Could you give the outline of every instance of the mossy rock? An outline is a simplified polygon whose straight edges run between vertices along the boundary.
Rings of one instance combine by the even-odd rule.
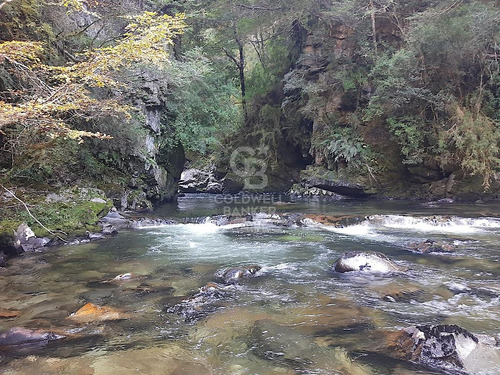
[[[69,238],[83,235],[87,232],[96,232],[101,230],[98,224],[99,219],[107,214],[113,205],[112,201],[103,196],[101,191],[96,189],[72,188],[57,193],[51,193],[43,200],[34,192],[31,196],[27,193],[23,198],[30,208],[31,214],[47,228],[54,233],[60,236]],[[14,209],[4,210],[5,216],[0,222],[0,244],[7,245],[11,244],[15,231],[22,222],[26,223],[33,231],[37,237],[55,237],[39,224],[22,206]]]

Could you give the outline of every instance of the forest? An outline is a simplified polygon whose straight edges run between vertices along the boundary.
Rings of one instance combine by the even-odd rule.
[[[230,173],[229,154],[244,145],[269,151],[264,155],[269,183],[262,190],[278,192],[305,191],[319,180],[334,191],[337,185],[355,186],[352,192],[390,197],[462,197],[466,199],[496,196],[499,161],[499,87],[498,4],[494,1],[229,1],[79,1],[42,2],[16,0],[3,2],[0,15],[1,175],[5,185],[38,189],[82,186],[102,188],[107,194],[137,195],[141,205],[150,207],[173,198],[180,171],[187,166],[216,171],[217,178],[228,177],[223,191],[242,191],[241,178]],[[160,188],[149,171],[162,174],[166,182]]]
[[[100,196],[122,210],[148,211],[176,198],[182,170],[190,170],[191,181],[181,185],[185,191],[216,193],[267,192],[314,196],[338,194],[358,198],[483,200],[498,197],[500,95],[499,76],[499,9],[496,1],[328,1],[227,1],[54,1],[14,0],[1,3],[0,22],[0,176],[4,199],[2,233],[8,233],[22,220],[38,226],[23,201],[54,227],[62,226],[60,217],[77,215],[66,207],[45,206],[47,193],[69,195],[86,188],[80,198]],[[87,211],[103,210],[99,207],[82,207],[84,216]]]

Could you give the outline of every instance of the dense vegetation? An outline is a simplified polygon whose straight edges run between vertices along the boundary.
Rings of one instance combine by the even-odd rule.
[[[500,10],[496,1],[294,0],[212,0],[88,1],[84,0],[56,1],[10,0],[0,4],[0,173],[4,185],[48,188],[78,185],[97,186],[116,199],[123,193],[141,207],[151,207],[149,201],[160,202],[172,195],[169,177],[157,176],[178,169],[186,155],[191,164],[227,172],[231,151],[242,145],[268,150],[265,161],[270,178],[269,190],[285,190],[311,176],[358,184],[368,191],[397,196],[419,195],[441,197],[473,192],[495,194],[498,190],[500,99]],[[151,190],[150,167],[160,190],[170,189],[168,194]]]

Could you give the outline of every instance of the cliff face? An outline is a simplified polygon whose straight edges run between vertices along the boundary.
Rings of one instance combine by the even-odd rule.
[[[172,135],[164,116],[168,97],[168,79],[158,72],[144,67],[133,71],[123,72],[126,86],[122,92],[108,92],[103,95],[123,95],[127,104],[133,106],[135,112],[128,123],[117,123],[115,119],[104,119],[97,124],[104,132],[113,135],[113,140],[92,142],[91,152],[101,161],[114,168],[124,176],[118,185],[114,183],[108,194],[114,199],[115,205],[123,210],[127,209],[138,210],[151,209],[159,204],[173,200],[176,196],[178,182],[185,162],[184,149],[181,145],[171,140]],[[96,24],[92,16],[75,12],[66,20],[70,28],[79,28],[85,31],[86,36],[100,42],[104,42],[123,31],[124,22],[120,15],[134,14],[146,10],[142,2],[122,1],[117,9],[103,4],[102,11],[109,13],[109,20]],[[58,20],[52,20],[57,26]]]
[[[339,23],[318,23],[310,28],[301,45],[301,54],[294,63],[292,68],[284,77],[281,126],[283,133],[297,131],[301,134],[294,150],[286,149],[284,153],[301,152],[310,163],[302,170],[293,191],[302,192],[309,187],[315,187],[352,197],[374,196],[408,198],[443,198],[476,199],[482,196],[496,197],[500,187],[499,176],[493,176],[490,189],[485,192],[481,176],[469,176],[457,165],[442,169],[437,155],[427,154],[419,163],[406,164],[398,141],[391,131],[386,119],[382,117],[367,119],[365,115],[370,98],[378,92],[370,74],[373,62],[360,53],[359,38],[356,38],[356,30]],[[378,21],[378,37],[396,49],[401,43],[400,34],[393,24],[382,19]],[[288,159],[286,155],[281,154],[281,161]]]
[[[168,96],[168,79],[161,73],[143,66],[132,69],[123,69],[114,73],[123,86],[95,88],[93,94],[97,99],[120,98],[125,105],[132,108],[131,118],[108,117],[87,119],[81,118],[75,120],[73,126],[79,130],[98,132],[113,136],[108,140],[87,139],[81,146],[72,141],[52,143],[49,149],[42,149],[43,157],[26,153],[29,166],[21,174],[27,171],[39,182],[62,188],[73,185],[96,186],[104,190],[109,197],[113,199],[116,207],[123,209],[144,210],[174,199],[177,193],[177,184],[185,162],[183,146],[174,141],[164,115]],[[23,39],[30,36],[27,30],[16,28],[14,22],[9,22],[9,17],[15,20],[29,17],[25,13],[29,11],[38,28],[43,28],[47,34],[39,34],[38,39],[46,45],[47,54],[44,58],[55,65],[63,65],[68,61],[72,63],[78,61],[80,52],[108,44],[121,36],[128,21],[125,16],[139,14],[147,9],[143,2],[125,0],[110,2],[105,0],[84,11],[76,11],[52,4],[38,5],[31,2],[25,7],[16,3],[0,16],[0,25],[7,27],[12,39]],[[0,70],[0,86],[6,91],[15,89],[15,84],[4,70]],[[0,165],[13,169],[26,167],[9,164],[9,155],[3,152],[0,156]],[[18,181],[21,185],[27,181]],[[8,79],[3,79],[2,72]]]

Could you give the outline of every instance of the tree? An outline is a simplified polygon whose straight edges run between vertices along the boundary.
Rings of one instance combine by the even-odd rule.
[[[171,47],[175,38],[182,33],[185,26],[183,15],[171,16],[158,14],[151,11],[142,14],[128,17],[129,23],[122,34],[117,37],[114,44],[80,52],[73,60],[61,65],[48,64],[44,61],[50,47],[39,41],[5,41],[0,44],[0,67],[8,78],[11,88],[0,97],[0,131],[3,137],[4,148],[8,149],[13,155],[21,153],[31,144],[48,142],[61,137],[82,141],[84,137],[109,138],[98,132],[77,130],[72,126],[79,121],[86,121],[103,116],[120,116],[125,120],[131,116],[132,108],[122,102],[127,87],[120,81],[119,76],[123,70],[141,64],[163,67],[168,64]],[[87,11],[91,8],[86,2],[78,0],[63,0],[57,4],[62,7],[69,7],[70,11]]]

